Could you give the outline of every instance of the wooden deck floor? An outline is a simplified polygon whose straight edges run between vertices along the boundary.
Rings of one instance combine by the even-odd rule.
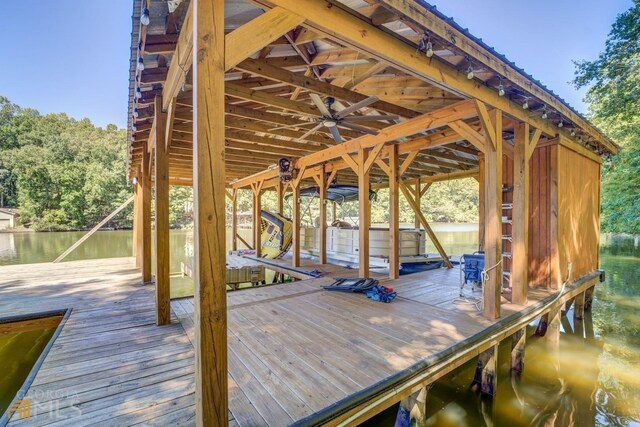
[[[398,291],[399,297],[391,304],[374,302],[359,294],[336,294],[321,290],[320,285],[333,281],[328,277],[228,293],[230,423],[242,425],[283,425],[299,419],[453,344],[481,330],[491,323],[478,314],[472,304],[458,304],[453,301],[458,295],[458,271],[441,269],[412,275],[387,283]],[[172,300],[174,323],[164,327],[155,327],[153,287],[140,284],[138,271],[130,258],[115,259],[3,267],[0,279],[0,317],[56,309],[72,308],[72,312],[40,369],[26,397],[32,400],[33,418],[24,421],[12,419],[9,425],[136,425],[190,425],[194,423],[193,298]],[[333,277],[342,277],[358,273],[336,266],[318,266],[306,259],[304,268],[320,270]],[[518,308],[506,304],[503,308],[508,312]]]

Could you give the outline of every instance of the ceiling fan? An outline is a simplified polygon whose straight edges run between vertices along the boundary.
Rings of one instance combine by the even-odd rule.
[[[273,130],[311,125],[316,125],[294,141],[300,142],[313,133],[324,127],[330,132],[336,143],[341,143],[343,140],[338,128],[341,127],[359,132],[376,135],[379,131],[353,122],[367,122],[383,120],[396,120],[400,117],[392,115],[353,115],[351,114],[378,101],[378,97],[372,96],[349,106],[339,111],[333,110],[333,105],[336,100],[332,97],[326,97],[323,101],[319,95],[311,92],[310,97],[316,106],[321,114],[321,117],[311,117],[308,123],[295,124],[269,129]]]

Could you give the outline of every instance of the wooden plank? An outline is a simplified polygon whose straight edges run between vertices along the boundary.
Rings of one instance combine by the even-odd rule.
[[[170,238],[169,233],[170,229],[169,218],[169,164],[168,151],[164,140],[166,125],[166,113],[162,113],[162,98],[158,95],[155,99],[155,109],[154,126],[157,130],[154,134],[156,139],[154,152],[155,156],[154,162],[155,172],[155,236],[155,261],[156,321],[157,326],[169,324],[171,320],[170,293]]]
[[[231,233],[232,231],[232,250],[237,252],[238,248],[238,229],[237,212],[238,204],[237,202],[238,190],[234,188],[231,190],[232,216]]]
[[[196,31],[193,50],[199,53],[194,58],[194,134],[198,136],[194,143],[194,205],[195,249],[194,266],[195,298],[196,404],[196,422],[198,426],[223,425],[228,422],[227,316],[226,309],[225,189],[224,104],[225,37],[224,32],[224,0],[193,0],[191,4]]]
[[[253,207],[253,213],[252,217],[253,221],[253,244],[256,256],[261,258],[261,248],[262,244],[261,240],[262,232],[262,219],[261,215],[262,207],[262,183],[257,183],[252,190]]]
[[[514,174],[512,212],[512,260],[511,274],[512,302],[516,304],[525,305],[527,300],[529,256],[528,258],[529,234],[529,161],[527,157],[528,146],[530,142],[529,125],[525,123],[517,125],[514,130]]]
[[[503,158],[502,151],[503,144],[498,144],[494,147],[486,141],[485,146],[485,239],[484,245],[485,251],[485,270],[487,274],[487,278],[483,285],[484,308],[483,313],[488,319],[495,319],[500,317],[500,302],[502,282],[502,165]],[[492,127],[485,129],[485,134],[493,132],[497,140],[502,140],[502,112],[494,109],[491,113]]]
[[[246,23],[225,36],[225,71],[230,70],[254,53],[266,46],[303,22],[304,18],[296,14],[281,8],[276,7]]]
[[[172,100],[178,96],[184,84],[187,73],[191,70],[193,59],[193,38],[194,34],[193,25],[193,5],[190,3],[183,22],[178,39],[175,52],[174,52],[167,76],[166,81],[164,81],[162,94],[163,98],[163,111],[167,110]]]
[[[400,243],[399,230],[400,226],[399,221],[400,214],[399,209],[399,196],[398,149],[397,145],[392,145],[388,168],[389,186],[389,275],[390,280],[399,278],[399,247]]]
[[[478,157],[478,170],[477,179],[479,186],[479,201],[478,206],[479,210],[478,215],[479,225],[478,248],[480,251],[484,251],[485,231],[486,224],[485,217],[485,209],[486,197],[484,179],[485,181],[485,168],[484,153]]]

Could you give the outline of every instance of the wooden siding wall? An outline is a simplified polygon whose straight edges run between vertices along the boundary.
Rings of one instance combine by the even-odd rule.
[[[507,155],[503,155],[503,175],[502,179],[503,187],[512,188],[508,191],[503,191],[503,198],[502,203],[505,204],[513,203],[514,168],[514,164],[513,159],[508,157]],[[510,240],[502,240],[502,253],[512,253],[512,246]],[[507,223],[503,223],[502,228],[502,236],[512,236],[512,225]],[[505,257],[503,260],[503,272],[511,272],[511,259]],[[502,216],[507,216],[508,218],[513,220],[513,209],[502,209]]]
[[[551,274],[551,254],[552,246],[551,241],[552,237],[551,222],[551,160],[557,148],[554,144],[536,148],[530,160],[529,222],[529,266],[528,277],[530,286],[549,286]]]
[[[573,265],[572,275],[574,280],[598,268],[600,187],[600,164],[563,146],[558,146],[558,242],[560,266],[562,280],[567,278],[567,264],[570,260]]]

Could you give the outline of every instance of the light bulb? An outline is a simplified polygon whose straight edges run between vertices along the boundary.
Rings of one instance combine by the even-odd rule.
[[[526,98],[522,106],[523,109],[526,110],[529,108],[528,100]]]
[[[570,136],[575,136],[576,134],[576,133],[575,129],[572,129],[570,133],[572,135]]]
[[[473,70],[471,66],[470,65],[467,71],[467,79],[471,80],[472,79],[474,78],[474,74]]]
[[[135,94],[135,97],[138,101],[142,96],[141,89],[138,87],[137,86]]]
[[[563,127],[563,121],[561,118],[558,124],[558,127],[561,128]]]
[[[504,96],[505,95],[505,91],[503,86],[501,83],[498,87],[498,93],[500,97]]]
[[[543,113],[541,117],[543,118],[541,119],[546,119],[548,118],[548,114],[546,108],[543,111]]]
[[[145,67],[144,66],[144,62],[142,57],[139,57],[138,60],[137,64],[137,68],[139,71],[143,71]]]
[[[137,126],[135,126],[135,123],[132,127],[132,131],[135,132],[137,132]]]
[[[434,53],[433,50],[432,43],[430,42],[429,41],[426,45],[426,56],[430,58],[432,57]]]
[[[139,117],[139,113],[137,108],[135,108],[133,112],[133,116],[134,118],[138,118]]]
[[[149,9],[148,8],[144,8],[141,15],[140,19],[140,23],[145,26],[148,26],[150,22],[149,11]]]

